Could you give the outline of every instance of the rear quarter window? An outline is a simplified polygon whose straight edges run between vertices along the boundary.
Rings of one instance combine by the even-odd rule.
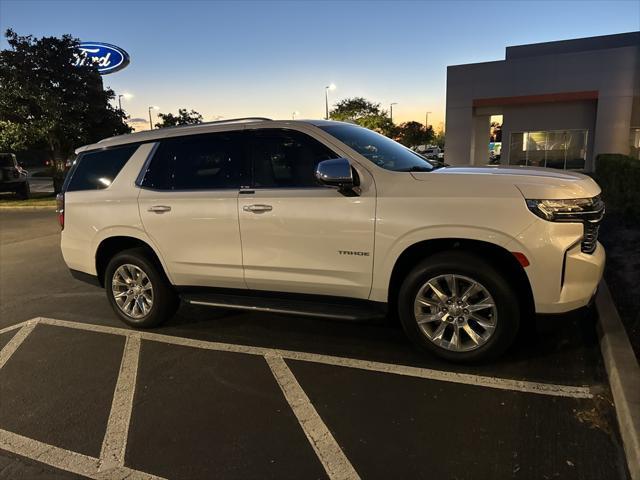
[[[65,190],[68,191],[91,190],[95,190],[107,188],[114,180],[123,167],[137,149],[139,145],[132,145],[82,153],[76,160],[76,164],[69,174],[70,178]]]

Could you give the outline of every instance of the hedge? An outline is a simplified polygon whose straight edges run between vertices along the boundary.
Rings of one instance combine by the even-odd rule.
[[[640,221],[640,160],[621,154],[601,154],[597,156],[595,176],[603,192],[602,196],[606,203],[607,210],[621,214],[629,219]]]

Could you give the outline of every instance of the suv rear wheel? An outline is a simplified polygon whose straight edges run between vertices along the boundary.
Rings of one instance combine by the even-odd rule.
[[[488,262],[471,253],[450,251],[437,254],[426,259],[413,269],[406,278],[401,287],[398,300],[399,317],[405,331],[415,345],[449,361],[470,362],[496,357],[509,347],[515,338],[520,322],[520,311],[517,293],[502,273]]]
[[[159,325],[171,317],[175,312],[179,304],[179,299],[163,272],[157,268],[144,249],[138,248],[120,252],[112,258],[106,268],[104,282],[106,293],[114,312],[128,325],[139,328],[147,328]]]

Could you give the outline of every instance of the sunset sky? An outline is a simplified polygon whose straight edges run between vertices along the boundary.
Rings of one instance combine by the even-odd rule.
[[[126,69],[104,77],[105,84],[119,93],[133,93],[131,100],[123,100],[123,107],[132,117],[148,121],[148,105],[158,105],[161,112],[174,112],[180,107],[197,110],[208,120],[246,116],[267,116],[273,118],[289,118],[297,110],[299,119],[324,117],[324,87],[334,82],[338,88],[329,96],[332,103],[345,97],[362,96],[382,104],[385,109],[394,101],[394,121],[424,120],[426,111],[432,111],[428,121],[437,128],[444,118],[447,65],[504,59],[505,46],[640,30],[640,1],[568,1],[512,2],[502,1],[400,2],[370,1],[287,2],[157,1],[60,1],[0,0],[0,24],[3,30],[10,27],[20,34],[49,35],[71,34],[85,41],[100,41],[118,45],[131,55],[131,64]],[[0,48],[8,46],[3,38]],[[137,128],[149,128],[143,122]]]

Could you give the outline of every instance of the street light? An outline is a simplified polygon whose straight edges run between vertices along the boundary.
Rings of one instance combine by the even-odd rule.
[[[118,94],[118,99],[119,109],[122,110],[122,107],[121,100],[123,97],[127,100],[133,98],[133,95],[129,93]]]
[[[331,85],[325,87],[325,108],[326,112],[325,119],[328,120],[329,118],[328,94],[328,91],[332,91],[336,89],[336,85],[333,83],[329,84]]]
[[[390,103],[390,118],[392,125],[393,123],[393,105],[397,105],[397,102],[394,102]]]
[[[149,117],[150,129],[153,129],[153,126],[151,112],[153,110],[159,110],[159,107],[157,106],[150,106],[148,107]]]
[[[429,129],[428,128],[428,120],[429,114],[433,113],[429,111],[427,113],[426,111],[425,124],[425,130]]]

